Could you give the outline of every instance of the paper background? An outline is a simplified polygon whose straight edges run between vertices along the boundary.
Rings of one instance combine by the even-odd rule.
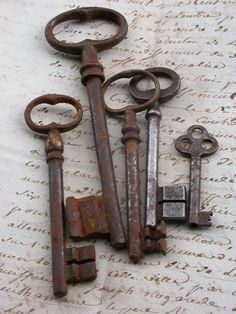
[[[236,225],[235,198],[236,165],[235,150],[236,100],[235,61],[235,32],[235,0],[193,0],[159,1],[153,0],[47,1],[0,0],[0,13],[1,47],[0,51],[1,129],[1,174],[0,283],[0,313],[112,313],[116,314],[139,313],[209,313],[230,313],[236,311],[235,297],[236,293],[235,236]],[[99,53],[107,77],[123,69],[157,66],[167,66],[177,71],[183,80],[178,96],[162,106],[162,116],[160,158],[160,181],[162,185],[176,183],[188,184],[189,160],[177,153],[173,145],[173,140],[183,133],[193,124],[201,124],[218,139],[220,149],[216,154],[203,160],[202,171],[202,200],[204,208],[214,212],[212,229],[193,230],[181,225],[168,226],[168,256],[159,254],[147,256],[137,265],[133,265],[128,261],[127,251],[116,252],[103,240],[96,241],[98,277],[96,281],[69,288],[68,295],[59,301],[52,296],[50,237],[47,166],[44,154],[44,138],[36,135],[24,124],[23,114],[25,107],[32,99],[46,93],[61,93],[80,99],[84,109],[83,122],[73,131],[63,135],[65,146],[64,179],[65,197],[72,196],[79,197],[100,193],[100,184],[90,120],[86,90],[80,82],[79,61],[54,51],[45,40],[44,27],[51,18],[77,6],[103,6],[117,10],[125,16],[129,24],[129,30],[127,38],[111,50]],[[122,211],[125,216],[125,173],[123,147],[120,138],[121,122],[109,117],[108,121],[119,195]],[[69,40],[92,34],[101,39],[100,33],[108,35],[107,25],[93,28],[77,27],[66,28],[59,36],[66,35]],[[140,147],[140,156],[142,201],[144,196],[144,179],[146,136],[144,115],[140,115],[139,120],[143,142]],[[112,98],[116,102],[121,102],[127,97],[121,93]],[[46,118],[43,112],[38,112],[38,120]],[[68,115],[66,107],[65,112],[57,117],[64,118]]]

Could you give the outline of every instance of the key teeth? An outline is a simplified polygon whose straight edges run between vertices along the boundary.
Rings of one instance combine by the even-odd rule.
[[[162,219],[160,223],[160,228],[161,236],[162,238],[166,238],[167,236],[167,231],[166,224]]]
[[[153,244],[155,244],[155,241],[153,241],[150,239],[145,239],[144,246],[144,250],[146,253],[150,253],[153,252]]]
[[[210,227],[212,226],[211,217],[212,215],[213,217],[213,212],[211,211],[202,211],[198,213],[196,221],[195,222],[195,218],[192,222],[190,219],[189,225],[193,227],[201,226]]]
[[[75,264],[67,265],[67,278],[68,283],[72,283],[75,284],[81,282],[91,281],[95,280],[97,276],[96,263],[94,262],[87,262],[89,263],[81,264]]]
[[[73,241],[77,242],[83,239],[93,238],[98,237],[109,237],[110,233],[107,215],[102,196],[96,196],[93,195],[77,199],[73,197],[66,198],[66,212],[65,210],[67,226],[69,236]]]
[[[135,264],[137,264],[143,257],[143,255],[129,255],[130,260]]]
[[[95,280],[97,276],[96,264],[95,260],[96,258],[95,253],[95,249],[94,245],[83,246],[85,247],[76,248],[74,247],[70,248],[66,248],[65,253],[66,251],[67,273],[67,279],[68,283],[72,283],[75,284],[79,282],[90,281]]]
[[[168,186],[158,187],[158,191],[157,195],[158,199],[158,219],[161,220],[159,219],[173,223],[185,222],[186,220],[186,210],[187,196],[186,187],[183,185],[177,184],[179,185],[174,185]]]
[[[156,230],[157,229],[152,229],[148,227],[147,226],[144,230],[144,251],[147,253],[157,252],[161,252],[165,255],[166,255],[167,249],[167,244],[165,238],[167,237],[166,224],[164,221],[161,221],[160,224],[160,229]]]
[[[144,237],[145,239],[148,238],[155,240],[159,240],[167,237],[167,233],[166,224],[163,220],[160,223],[160,229],[152,229],[148,227],[145,227],[144,230]]]
[[[165,256],[167,253],[167,243],[165,239],[161,239],[159,242],[160,246],[160,250]]]
[[[95,249],[94,245],[90,245],[82,247],[78,248],[74,247],[70,248],[66,248],[65,252],[66,254],[66,256],[67,264],[78,263],[84,263],[88,260],[94,260],[95,262],[96,256]]]
[[[211,227],[212,226],[211,217],[213,214],[213,212],[211,211],[203,211],[199,213],[199,218],[200,224],[198,224],[202,226],[206,226]]]
[[[150,239],[146,239],[145,242],[144,246],[144,251],[147,253],[152,253],[156,252],[157,253],[162,252],[165,256],[167,252],[167,243],[165,239],[157,240]]]

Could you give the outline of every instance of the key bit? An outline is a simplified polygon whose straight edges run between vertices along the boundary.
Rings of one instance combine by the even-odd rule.
[[[205,226],[209,227],[212,225],[211,221],[211,217],[213,213],[210,211],[201,211],[200,201],[201,183],[201,158],[212,154],[216,152],[218,148],[218,143],[216,139],[212,137],[204,127],[199,125],[193,125],[188,129],[186,134],[180,137],[175,140],[175,148],[181,153],[190,158],[190,170],[189,193],[189,215],[188,222],[190,226]]]
[[[146,253],[161,252],[165,255],[166,255],[167,249],[167,244],[165,239],[167,236],[166,227],[166,223],[163,221],[161,221],[160,224],[160,229],[152,229],[149,227],[145,227],[144,230],[144,250]]]
[[[62,166],[63,162],[63,141],[60,133],[69,131],[75,128],[80,122],[82,118],[82,107],[78,101],[68,96],[53,94],[48,94],[35,99],[25,108],[25,120],[28,126],[34,131],[39,133],[48,135],[45,144],[46,159],[48,164],[49,174],[50,217],[51,225],[51,239],[52,261],[53,292],[56,297],[64,297],[67,293],[67,283],[71,282],[76,283],[82,281],[92,280],[96,279],[95,249],[92,245],[80,248],[65,248],[65,231],[64,226],[65,222],[64,215],[64,199],[63,176]],[[59,103],[67,103],[75,107],[77,112],[73,121],[67,124],[58,124],[54,122],[47,125],[38,125],[33,122],[31,118],[31,111],[37,106],[42,103],[46,103],[50,105],[55,105]]]
[[[95,253],[95,249],[93,245],[88,245],[88,246],[77,248],[66,248],[65,251],[66,257],[65,257],[67,265],[67,281],[74,284],[85,281],[92,281],[96,279],[97,273],[95,259],[96,261]]]
[[[73,241],[77,242],[85,239],[96,238],[105,238],[111,241],[111,237],[112,238],[117,240],[112,242],[114,248],[119,249],[123,249],[125,244],[123,234],[120,233],[120,213],[115,210],[113,211],[106,207],[105,204],[104,195],[98,196],[91,195],[83,198],[77,199],[73,197],[66,198],[66,212],[65,212],[68,235]]]
[[[72,197],[66,198],[66,217],[68,233],[69,237],[74,241],[79,241],[85,239],[103,237],[109,237],[110,231],[109,220],[107,219],[107,215],[110,211],[106,212],[102,196],[90,196],[79,199]]]
[[[174,222],[178,223],[181,222],[185,222],[187,217],[186,209],[187,207],[187,194],[186,187],[182,185],[172,185],[170,186],[158,187],[158,210],[159,220],[162,219],[165,221]]]
[[[165,256],[167,252],[167,245],[166,240],[162,238],[163,239],[155,239],[157,238],[152,239],[146,238],[145,241],[145,250],[144,248],[145,253],[162,252]]]

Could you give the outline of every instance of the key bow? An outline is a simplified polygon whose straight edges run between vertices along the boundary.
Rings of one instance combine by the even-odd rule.
[[[186,134],[182,136],[181,136],[175,140],[175,146],[176,150],[183,154],[187,156],[198,157],[202,157],[210,155],[217,151],[218,147],[218,143],[216,139],[212,137],[204,127],[199,125],[194,125],[189,128],[188,129]]]

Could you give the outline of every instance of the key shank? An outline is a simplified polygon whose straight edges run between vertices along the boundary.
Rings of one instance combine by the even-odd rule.
[[[189,191],[189,206],[190,210],[189,215],[189,224],[193,226],[197,224],[198,218],[198,214],[200,211],[200,201],[201,181],[201,158],[192,156],[190,160],[190,170]]]
[[[147,112],[146,117],[148,126],[147,149],[147,164],[146,187],[146,201],[145,208],[146,206],[145,215],[145,226],[155,228],[157,224],[157,218],[156,207],[157,201],[158,179],[158,172],[159,168],[158,165],[159,143],[160,123],[161,117],[161,113],[159,109],[159,105],[157,101],[154,106]]]
[[[87,46],[83,51],[82,56],[82,65],[80,70],[82,77],[82,82],[87,88],[88,96],[90,107],[90,111],[92,119],[93,131],[96,149],[98,164],[100,174],[104,205],[107,210],[107,217],[110,228],[110,241],[112,246],[116,248],[123,248],[126,244],[125,234],[123,228],[117,192],[112,158],[110,145],[107,126],[101,85],[104,80],[103,68],[101,64],[98,62],[96,49],[91,46]]]
[[[188,222],[190,226],[194,227],[199,226],[204,226],[209,227],[212,225],[211,221],[210,216],[212,216],[212,212],[210,211],[201,211],[200,192],[201,194],[201,157],[196,157],[192,156],[191,158],[190,165],[190,173],[189,194],[189,218]]]
[[[127,110],[125,113],[125,121],[124,126],[122,130],[123,135],[122,142],[125,146],[126,160],[126,170],[127,190],[127,194],[126,198],[127,202],[128,230],[128,242],[129,256],[132,261],[136,263],[143,257],[143,234],[141,222],[140,205],[140,193],[139,164],[139,160],[138,156],[139,150],[139,144],[141,140],[139,134],[140,130],[136,122],[136,113],[132,110]]]
[[[66,295],[67,291],[67,281],[65,267],[65,254],[63,218],[64,216],[64,202],[63,181],[62,170],[63,156],[62,156],[64,148],[62,139],[58,130],[53,129],[49,131],[47,140],[45,144],[46,160],[47,158],[49,173],[49,185],[50,207],[51,232],[52,260],[53,291],[55,296],[60,297]]]

